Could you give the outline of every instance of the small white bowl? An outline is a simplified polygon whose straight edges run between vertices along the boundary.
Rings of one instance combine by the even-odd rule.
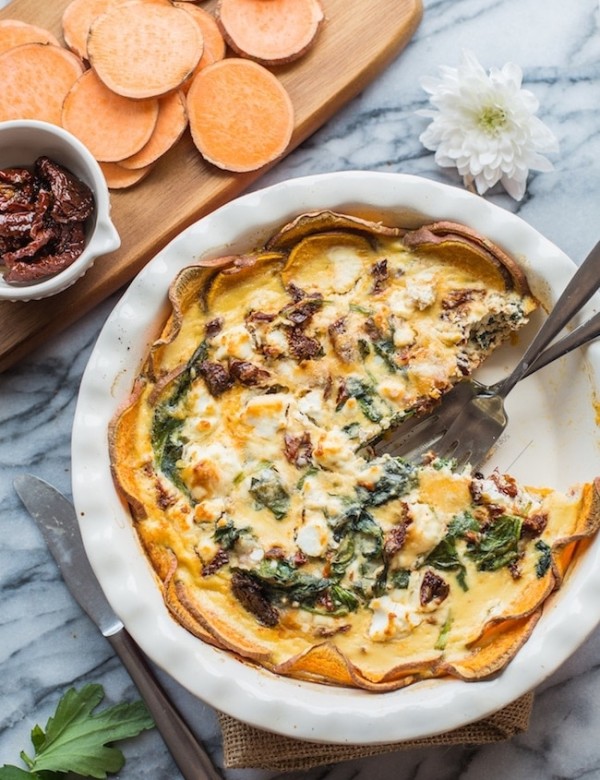
[[[86,238],[84,250],[72,264],[55,275],[38,281],[19,285],[6,283],[0,274],[0,300],[19,301],[38,300],[61,292],[70,286],[92,266],[97,257],[118,249],[121,243],[119,235],[110,218],[110,199],[106,182],[99,165],[86,147],[73,135],[61,128],[49,123],[33,120],[17,120],[0,123],[0,169],[15,167],[31,167],[37,158],[44,155],[63,166],[92,189],[95,202],[94,211],[86,228]]]

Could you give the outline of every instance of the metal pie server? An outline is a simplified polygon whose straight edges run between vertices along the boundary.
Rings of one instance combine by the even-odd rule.
[[[112,609],[102,590],[90,565],[83,545],[75,510],[70,501],[51,485],[35,476],[27,474],[16,477],[13,484],[18,495],[40,530],[50,551],[58,565],[64,580],[72,594],[109,642],[135,683],[166,745],[185,780],[222,780],[222,775],[216,770],[209,757],[154,676],[143,655]]]

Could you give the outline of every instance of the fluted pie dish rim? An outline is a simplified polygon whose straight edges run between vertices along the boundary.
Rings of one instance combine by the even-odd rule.
[[[467,192],[416,177],[365,172],[345,172],[296,179],[247,195],[213,213],[182,233],[145,268],[115,309],[100,336],[83,379],[73,433],[73,491],[88,555],[111,603],[144,650],[183,685],[210,704],[246,722],[287,735],[320,741],[374,743],[421,737],[451,729],[487,715],[530,689],[561,663],[594,627],[599,616],[587,614],[573,626],[573,611],[589,598],[591,562],[598,556],[597,545],[592,546],[536,628],[530,640],[500,676],[473,684],[450,680],[420,682],[411,688],[378,695],[281,678],[238,662],[187,634],[167,613],[130,526],[127,514],[112,485],[106,445],[106,423],[129,391],[142,357],[168,310],[165,297],[168,284],[175,272],[198,257],[236,252],[265,238],[276,227],[299,213],[318,208],[352,209],[360,206],[383,219],[423,219],[451,219],[468,224],[518,256],[540,292],[547,285],[551,301],[572,273],[572,261],[520,219]],[[547,460],[557,460],[552,447]],[[587,352],[593,366],[594,348]]]

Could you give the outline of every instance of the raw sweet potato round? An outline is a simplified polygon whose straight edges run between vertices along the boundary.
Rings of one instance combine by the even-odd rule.
[[[162,95],[181,86],[195,69],[202,55],[203,43],[199,27],[189,13],[168,3],[140,3],[135,0],[112,8],[95,19],[91,25],[87,43],[87,49],[90,62],[105,85],[121,96],[139,99]]]
[[[194,143],[206,160],[223,169],[236,172],[244,172],[258,169],[280,157],[289,145],[294,125],[294,112],[290,97],[281,82],[268,70],[255,62],[239,58],[226,58],[203,69],[195,76],[187,95],[188,117]]]
[[[324,15],[319,0],[238,0],[220,0],[217,10],[217,17],[224,36],[231,47],[239,54],[265,64],[280,64],[290,62],[303,55],[311,46],[324,19]]]

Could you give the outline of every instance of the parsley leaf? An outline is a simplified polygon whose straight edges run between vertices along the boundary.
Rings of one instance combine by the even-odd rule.
[[[50,780],[57,773],[75,773],[80,776],[102,779],[107,778],[107,773],[117,773],[126,762],[121,750],[106,744],[135,736],[145,729],[153,728],[154,723],[142,702],[122,703],[92,714],[104,697],[104,688],[97,684],[89,684],[79,690],[69,689],[60,700],[54,715],[48,719],[45,730],[36,724],[31,733],[35,754],[32,759],[23,751],[20,756],[30,770],[28,771],[7,764],[0,768],[0,780],[24,780],[32,777],[41,780]]]
[[[0,780],[30,780],[34,777],[40,777],[37,775],[32,775],[31,773],[12,765],[5,765],[0,768]]]

